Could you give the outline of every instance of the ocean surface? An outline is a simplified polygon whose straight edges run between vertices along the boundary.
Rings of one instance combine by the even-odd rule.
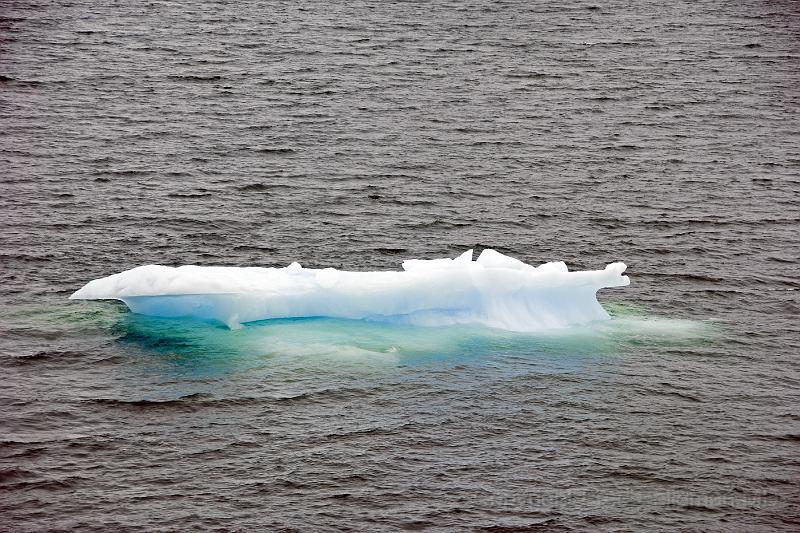
[[[503,1],[381,2],[176,1],[136,2],[3,0],[0,14],[0,531],[74,531],[799,531],[800,523],[800,4],[793,1]],[[117,303],[67,301],[84,282],[143,264],[337,267],[351,270],[398,269],[402,259],[444,257],[489,247],[531,263],[564,259],[572,269],[594,269],[616,260],[626,261],[632,286],[599,293],[612,320],[568,330],[523,334],[467,326],[430,328],[320,318],[268,321],[233,331],[210,323],[137,317]]]

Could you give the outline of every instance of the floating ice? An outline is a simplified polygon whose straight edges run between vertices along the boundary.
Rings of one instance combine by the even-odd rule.
[[[595,297],[600,288],[629,285],[629,278],[622,275],[627,266],[620,262],[607,265],[604,270],[569,272],[564,262],[549,262],[536,267],[486,248],[474,262],[471,249],[454,259],[407,260],[402,263],[403,271],[371,272],[340,271],[332,268],[308,269],[295,262],[285,268],[181,266],[177,268],[157,265],[142,266],[90,282],[72,295],[71,299],[120,299],[135,313],[163,317],[190,317],[219,321],[234,329],[243,323],[275,318],[322,317],[387,320],[422,325],[475,324],[515,331],[533,331],[570,326],[610,318]]]

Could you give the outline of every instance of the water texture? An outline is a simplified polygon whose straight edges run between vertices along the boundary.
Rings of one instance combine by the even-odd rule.
[[[796,531],[800,526],[799,304],[800,244],[800,9],[794,1],[690,2],[350,2],[70,2],[5,0],[0,7],[0,526],[2,531],[635,531]],[[627,263],[632,286],[599,294],[613,320],[568,331],[528,336],[465,326],[437,328],[329,319],[271,320],[234,331],[203,322],[140,318],[116,303],[70,302],[66,297],[89,280],[143,264],[335,267],[348,270],[397,269],[402,259],[452,256],[488,246],[531,263],[563,259],[574,269],[594,269],[619,259]]]

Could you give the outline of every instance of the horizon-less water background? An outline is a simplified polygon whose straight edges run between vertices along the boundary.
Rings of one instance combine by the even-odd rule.
[[[793,1],[694,2],[352,2],[66,2],[6,0],[0,7],[0,295],[0,459],[0,529],[4,531],[383,531],[795,531],[800,527],[798,349],[800,10]],[[565,259],[572,269],[597,268],[617,259],[628,263],[632,286],[600,293],[611,322],[530,336],[476,328],[418,328],[322,319],[273,321],[232,332],[209,324],[136,317],[115,303],[70,303],[68,295],[88,280],[147,263],[281,266],[293,262],[358,270],[398,268],[402,259],[452,256],[469,248],[492,247],[531,263]]]

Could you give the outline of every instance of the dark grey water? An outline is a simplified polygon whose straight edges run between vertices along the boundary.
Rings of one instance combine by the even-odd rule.
[[[481,530],[486,531],[796,531],[800,526],[800,369],[798,364],[800,147],[799,8],[793,1],[564,3],[560,2],[308,3],[272,2],[62,2],[6,0],[0,6],[1,338],[0,529],[11,531]],[[627,262],[633,285],[600,295],[615,318],[605,324],[558,334],[526,336],[467,328],[427,329],[319,319],[270,322],[232,332],[207,324],[137,318],[115,304],[68,302],[66,297],[86,281],[142,264],[306,265],[367,269],[396,269],[403,258],[451,255],[490,246],[530,262],[565,259],[572,268],[598,268],[615,259]]]

